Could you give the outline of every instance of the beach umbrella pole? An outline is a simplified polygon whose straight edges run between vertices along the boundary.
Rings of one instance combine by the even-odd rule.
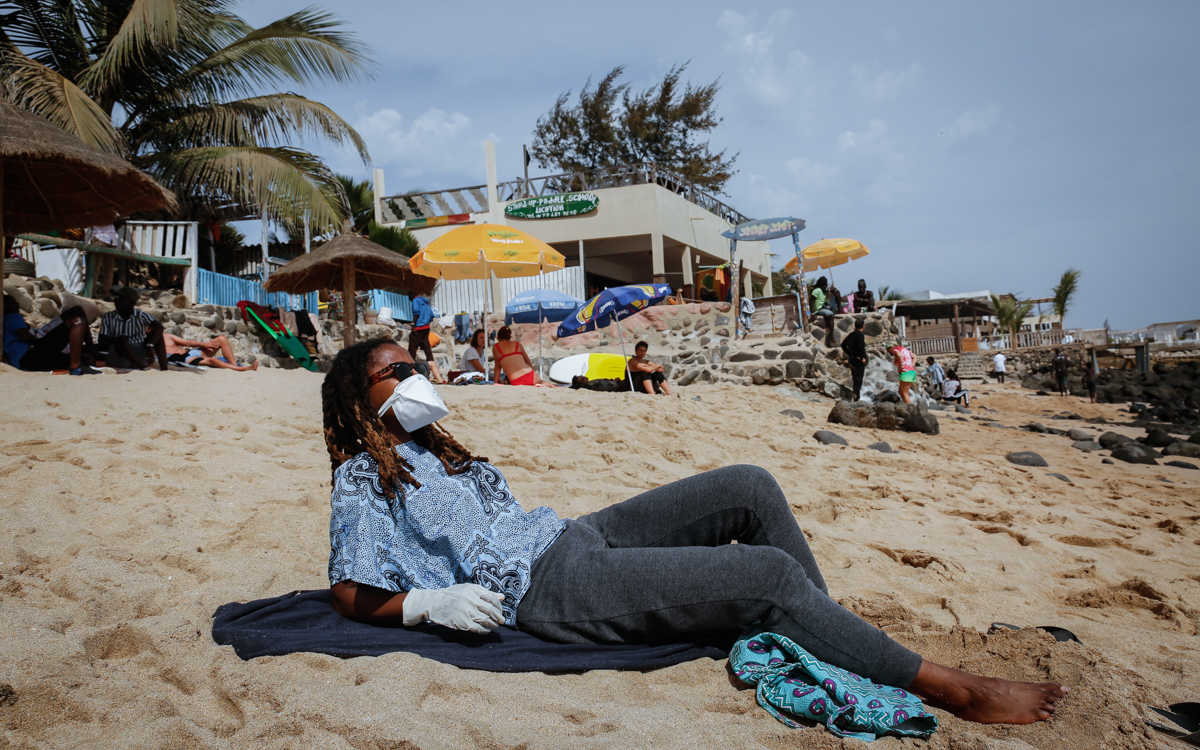
[[[353,261],[348,258],[343,261],[343,322],[344,326],[343,347],[347,348],[355,344],[356,335],[357,311],[355,293],[356,280],[355,275],[356,271]]]
[[[618,329],[618,334],[622,352],[622,357],[625,358],[626,364],[626,375],[632,393],[634,390],[633,383],[630,371],[629,370],[627,356],[624,349],[623,336],[619,320],[613,320]]]
[[[542,309],[541,303],[539,300],[538,307],[539,342],[539,378],[544,379],[543,353],[542,324],[543,326]]]

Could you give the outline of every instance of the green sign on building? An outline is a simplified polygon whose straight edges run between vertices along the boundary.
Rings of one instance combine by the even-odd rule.
[[[505,216],[527,219],[562,218],[585,214],[596,209],[599,202],[598,196],[592,193],[565,193],[524,199],[507,204],[505,208]]]

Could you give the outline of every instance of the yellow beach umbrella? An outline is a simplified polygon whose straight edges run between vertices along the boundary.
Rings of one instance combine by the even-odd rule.
[[[810,245],[801,252],[804,262],[804,273],[810,273],[820,269],[828,269],[864,257],[869,254],[869,249],[857,240],[841,238],[832,238],[819,241]],[[785,273],[793,275],[798,273],[797,260],[793,257],[788,262],[783,269]]]
[[[557,271],[565,267],[565,257],[546,243],[520,230],[505,226],[485,223],[465,226],[450,231],[430,243],[409,260],[409,269],[416,273],[445,280],[490,279],[493,274],[500,279],[536,276],[543,272]],[[487,337],[487,315],[484,314],[485,342]],[[487,366],[486,343],[483,363],[486,374]]]

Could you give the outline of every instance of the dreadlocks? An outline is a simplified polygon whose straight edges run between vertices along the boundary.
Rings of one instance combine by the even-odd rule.
[[[395,342],[382,338],[363,342],[344,349],[338,354],[322,385],[324,434],[333,472],[346,461],[365,451],[377,462],[382,486],[387,497],[395,499],[398,491],[403,501],[402,484],[421,486],[410,473],[411,466],[394,451],[391,438],[369,400],[369,363],[376,349]],[[472,461],[488,461],[481,457],[475,457],[446,431],[434,423],[411,433],[415,442],[438,457],[449,474],[465,473]]]

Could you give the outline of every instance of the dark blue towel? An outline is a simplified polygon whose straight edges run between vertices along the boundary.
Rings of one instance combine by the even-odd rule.
[[[340,657],[373,656],[402,651],[465,668],[502,672],[572,672],[592,670],[640,670],[660,668],[700,658],[725,659],[736,634],[688,643],[657,645],[587,645],[554,643],[512,628],[501,627],[487,635],[478,635],[429,624],[413,628],[377,627],[345,619],[334,611],[329,589],[296,592],[269,599],[222,605],[214,614],[212,637],[218,645],[232,645],[241,659],[301,652],[315,652]]]

